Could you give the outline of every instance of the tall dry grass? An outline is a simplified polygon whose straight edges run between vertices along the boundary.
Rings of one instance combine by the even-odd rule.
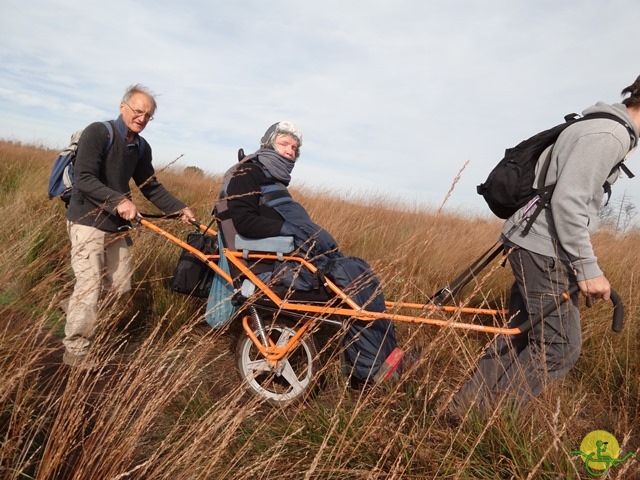
[[[0,265],[0,362],[4,373],[0,388],[0,479],[222,479],[275,478],[282,479],[587,478],[582,460],[570,454],[590,430],[608,430],[619,440],[623,451],[640,453],[639,337],[638,232],[619,237],[602,232],[594,239],[604,269],[626,304],[626,327],[622,334],[610,333],[611,306],[601,303],[583,311],[584,347],[580,362],[566,378],[552,385],[521,413],[498,410],[487,420],[468,417],[458,426],[449,424],[441,413],[446,401],[467,376],[492,337],[450,329],[399,325],[399,340],[405,348],[419,351],[420,359],[403,381],[362,392],[348,389],[335,357],[324,364],[324,382],[306,400],[284,408],[271,407],[245,395],[235,374],[232,332],[211,330],[202,320],[202,301],[172,293],[165,285],[179,254],[178,248],[140,228],[133,233],[136,265],[134,294],[102,313],[102,325],[92,353],[103,369],[93,374],[61,366],[63,317],[57,303],[69,293],[73,284],[62,204],[46,199],[46,182],[54,151],[10,142],[0,142],[0,240],[4,260]],[[320,192],[296,191],[295,195],[308,207],[313,217],[333,233],[346,253],[366,258],[380,274],[388,300],[423,301],[452,279],[495,241],[500,224],[491,219],[474,218],[455,212],[419,209],[378,198],[353,202]],[[171,168],[158,174],[165,185],[192,205],[202,221],[206,220],[221,179]],[[464,303],[503,306],[511,279],[508,270],[497,266],[463,292]],[[611,471],[607,478],[634,478],[640,474],[637,461],[629,461]],[[184,238],[188,229],[173,221],[159,221],[163,227]]]

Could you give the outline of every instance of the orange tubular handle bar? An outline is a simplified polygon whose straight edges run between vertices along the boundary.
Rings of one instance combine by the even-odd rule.
[[[327,316],[341,316],[363,321],[382,319],[407,323],[432,325],[494,334],[517,335],[526,332],[535,323],[553,311],[559,304],[550,305],[541,315],[540,319],[514,328],[490,326],[469,323],[457,322],[452,319],[444,320],[386,312],[374,312],[363,309],[330,280],[325,277],[325,285],[348,307],[325,305],[321,306],[288,301],[281,298],[246,266],[242,259],[294,261],[300,263],[314,274],[318,269],[303,258],[294,256],[279,256],[275,254],[249,254],[243,256],[243,252],[236,252],[225,249],[218,255],[207,255],[139,216],[140,224],[191,253],[204,262],[227,282],[233,286],[233,279],[214,262],[223,254],[232,264],[277,306],[280,310]],[[402,302],[386,302],[387,308],[393,308],[495,316],[508,314],[506,310],[476,308]],[[616,293],[612,291],[612,300],[614,304],[614,331],[621,331],[622,325],[623,305]],[[201,230],[216,235],[216,233],[200,223],[194,220],[193,224]],[[567,300],[574,291],[570,290],[562,295],[560,303]]]
[[[374,312],[363,309],[331,281],[325,277],[326,286],[351,308],[326,305],[322,306],[289,302],[281,298],[266,284],[257,277],[244,263],[242,259],[254,259],[290,261],[299,262],[313,273],[317,271],[316,267],[302,258],[289,256],[279,257],[274,254],[250,254],[244,258],[242,252],[235,252],[224,249],[223,253],[231,263],[235,266],[262,292],[281,310],[293,312],[309,313],[325,316],[337,315],[364,321],[383,319],[408,323],[434,325],[444,327],[449,326],[453,328],[470,330],[495,334],[515,335],[521,332],[518,328],[508,328],[465,323],[455,321],[412,316],[386,312]],[[398,302],[387,302],[387,306],[391,307],[483,315],[489,315],[494,316],[507,313],[505,310],[474,308]]]
[[[233,286],[233,279],[226,272],[219,268],[216,262],[220,255],[224,255],[227,259],[280,309],[285,311],[305,313],[327,316],[334,315],[352,318],[357,320],[368,321],[383,319],[418,324],[424,324],[498,334],[514,335],[520,333],[519,328],[506,328],[465,323],[446,320],[369,311],[362,308],[331,281],[325,277],[326,286],[341,300],[350,308],[326,305],[322,306],[299,303],[292,303],[282,299],[247,267],[243,261],[243,253],[229,250],[225,248],[219,255],[206,255],[153,223],[139,216],[137,220],[140,224],[173,243],[190,252],[204,262],[226,281]],[[391,306],[403,308],[491,315],[497,315],[505,312],[500,310],[428,305],[398,302],[390,302]],[[302,264],[313,273],[317,272],[317,268],[301,257],[289,256],[280,257],[275,254],[248,254],[244,259],[282,260],[298,262]],[[206,226],[198,222],[191,222],[202,231],[208,231]],[[216,232],[209,230],[215,236]]]

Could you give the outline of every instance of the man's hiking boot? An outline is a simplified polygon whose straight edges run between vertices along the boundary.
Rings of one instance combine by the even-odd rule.
[[[88,359],[86,354],[84,355],[77,355],[72,353],[65,350],[63,357],[63,363],[71,367],[78,368],[84,370],[95,370],[99,368],[99,366],[94,360]]]

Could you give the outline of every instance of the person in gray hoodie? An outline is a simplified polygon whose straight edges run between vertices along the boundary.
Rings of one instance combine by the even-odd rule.
[[[556,184],[550,203],[533,222],[529,232],[525,232],[526,217],[530,209],[523,207],[504,223],[501,236],[515,279],[511,292],[509,306],[509,327],[519,327],[524,333],[512,337],[498,336],[480,360],[474,373],[455,395],[449,405],[449,411],[460,417],[473,407],[481,414],[487,414],[499,404],[519,408],[538,395],[549,381],[560,379],[570,371],[577,362],[581,348],[581,322],[578,307],[578,291],[562,304],[558,299],[577,284],[580,293],[589,298],[609,300],[611,287],[599,265],[590,238],[597,227],[599,213],[603,200],[605,183],[612,184],[620,175],[618,166],[637,146],[640,126],[640,76],[634,83],[622,90],[623,102],[610,105],[600,102],[584,110],[583,115],[599,112],[610,113],[620,118],[627,126],[611,119],[596,118],[570,125],[560,135],[555,144],[545,150],[538,161],[536,175],[540,177],[540,167],[550,155],[550,161],[546,178],[535,178],[538,186]],[[538,322],[541,313],[549,303],[560,304],[555,311]]]

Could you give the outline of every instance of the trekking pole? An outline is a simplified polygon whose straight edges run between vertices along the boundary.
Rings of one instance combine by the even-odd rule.
[[[486,251],[454,280],[443,288],[430,297],[429,302],[438,305],[444,304],[457,294],[488,265],[501,253],[504,252],[504,245],[499,241]]]
[[[549,303],[543,310],[535,321],[530,321],[519,327],[520,333],[524,333],[530,330],[536,325],[544,320],[544,318],[556,310],[574,294],[578,292],[579,288],[577,284],[573,284],[567,292],[563,292],[557,302]],[[613,305],[613,309],[612,330],[617,333],[621,332],[623,328],[624,306],[622,299],[615,290],[611,287],[610,295],[610,299]]]

